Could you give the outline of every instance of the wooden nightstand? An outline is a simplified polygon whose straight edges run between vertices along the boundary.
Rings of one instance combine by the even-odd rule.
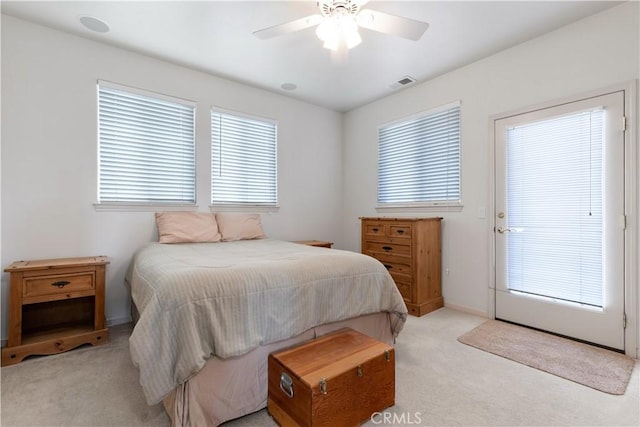
[[[100,345],[108,342],[108,330],[105,324],[104,306],[105,302],[105,268],[109,261],[106,256],[91,257],[22,261],[15,262],[4,270],[10,273],[10,292],[8,310],[8,342],[6,347],[2,349],[2,366],[19,363],[26,357],[32,355],[47,355],[67,351],[84,344]]]
[[[294,241],[294,243],[317,247],[331,248],[333,244],[332,242],[315,240],[303,240],[299,241]]]

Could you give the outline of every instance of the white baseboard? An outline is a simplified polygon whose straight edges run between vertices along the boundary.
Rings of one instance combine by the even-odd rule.
[[[107,326],[109,327],[118,325],[132,322],[132,317],[130,316],[125,316],[121,317],[111,318],[107,319]]]
[[[489,315],[485,312],[472,308],[460,305],[447,303],[445,302],[444,306],[451,309],[474,315],[485,318],[489,318]]]

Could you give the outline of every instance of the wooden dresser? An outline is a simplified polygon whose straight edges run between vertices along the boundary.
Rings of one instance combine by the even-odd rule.
[[[362,217],[362,253],[374,257],[383,263],[390,273],[404,299],[410,314],[420,316],[444,306],[441,287],[442,266],[441,255],[441,224],[442,218],[400,218]]]
[[[5,271],[10,273],[10,288],[8,308],[8,342],[6,347],[2,349],[2,367],[21,362],[26,356],[54,354],[70,350],[83,344],[99,345],[108,342],[108,329],[105,323],[104,307],[105,303],[105,266],[110,262],[106,256],[91,257],[19,261],[8,266]]]

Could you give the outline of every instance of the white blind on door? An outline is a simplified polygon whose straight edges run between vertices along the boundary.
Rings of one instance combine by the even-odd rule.
[[[507,129],[507,227],[512,230],[508,234],[508,283],[511,290],[599,307],[602,307],[603,282],[603,172],[604,110],[598,109],[548,119]]]
[[[460,103],[455,103],[431,113],[392,124],[380,127],[378,133],[379,146],[378,161],[378,204],[435,204],[439,202],[460,202]]]
[[[144,95],[141,91],[131,92],[100,83],[98,88],[99,156],[99,203],[186,204],[195,204],[195,150],[194,127],[194,106],[168,100],[164,96]]]
[[[212,158],[211,171],[212,205],[277,206],[277,127],[275,122],[216,111],[212,111],[211,118],[211,140]]]

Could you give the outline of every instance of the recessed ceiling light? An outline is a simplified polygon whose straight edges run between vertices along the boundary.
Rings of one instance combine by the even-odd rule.
[[[86,28],[92,31],[101,33],[105,33],[110,31],[110,27],[103,21],[97,18],[89,16],[81,16],[79,19],[82,25]]]
[[[281,86],[281,88],[288,91],[292,91],[296,89],[297,87],[297,85],[293,83],[283,83]]]

